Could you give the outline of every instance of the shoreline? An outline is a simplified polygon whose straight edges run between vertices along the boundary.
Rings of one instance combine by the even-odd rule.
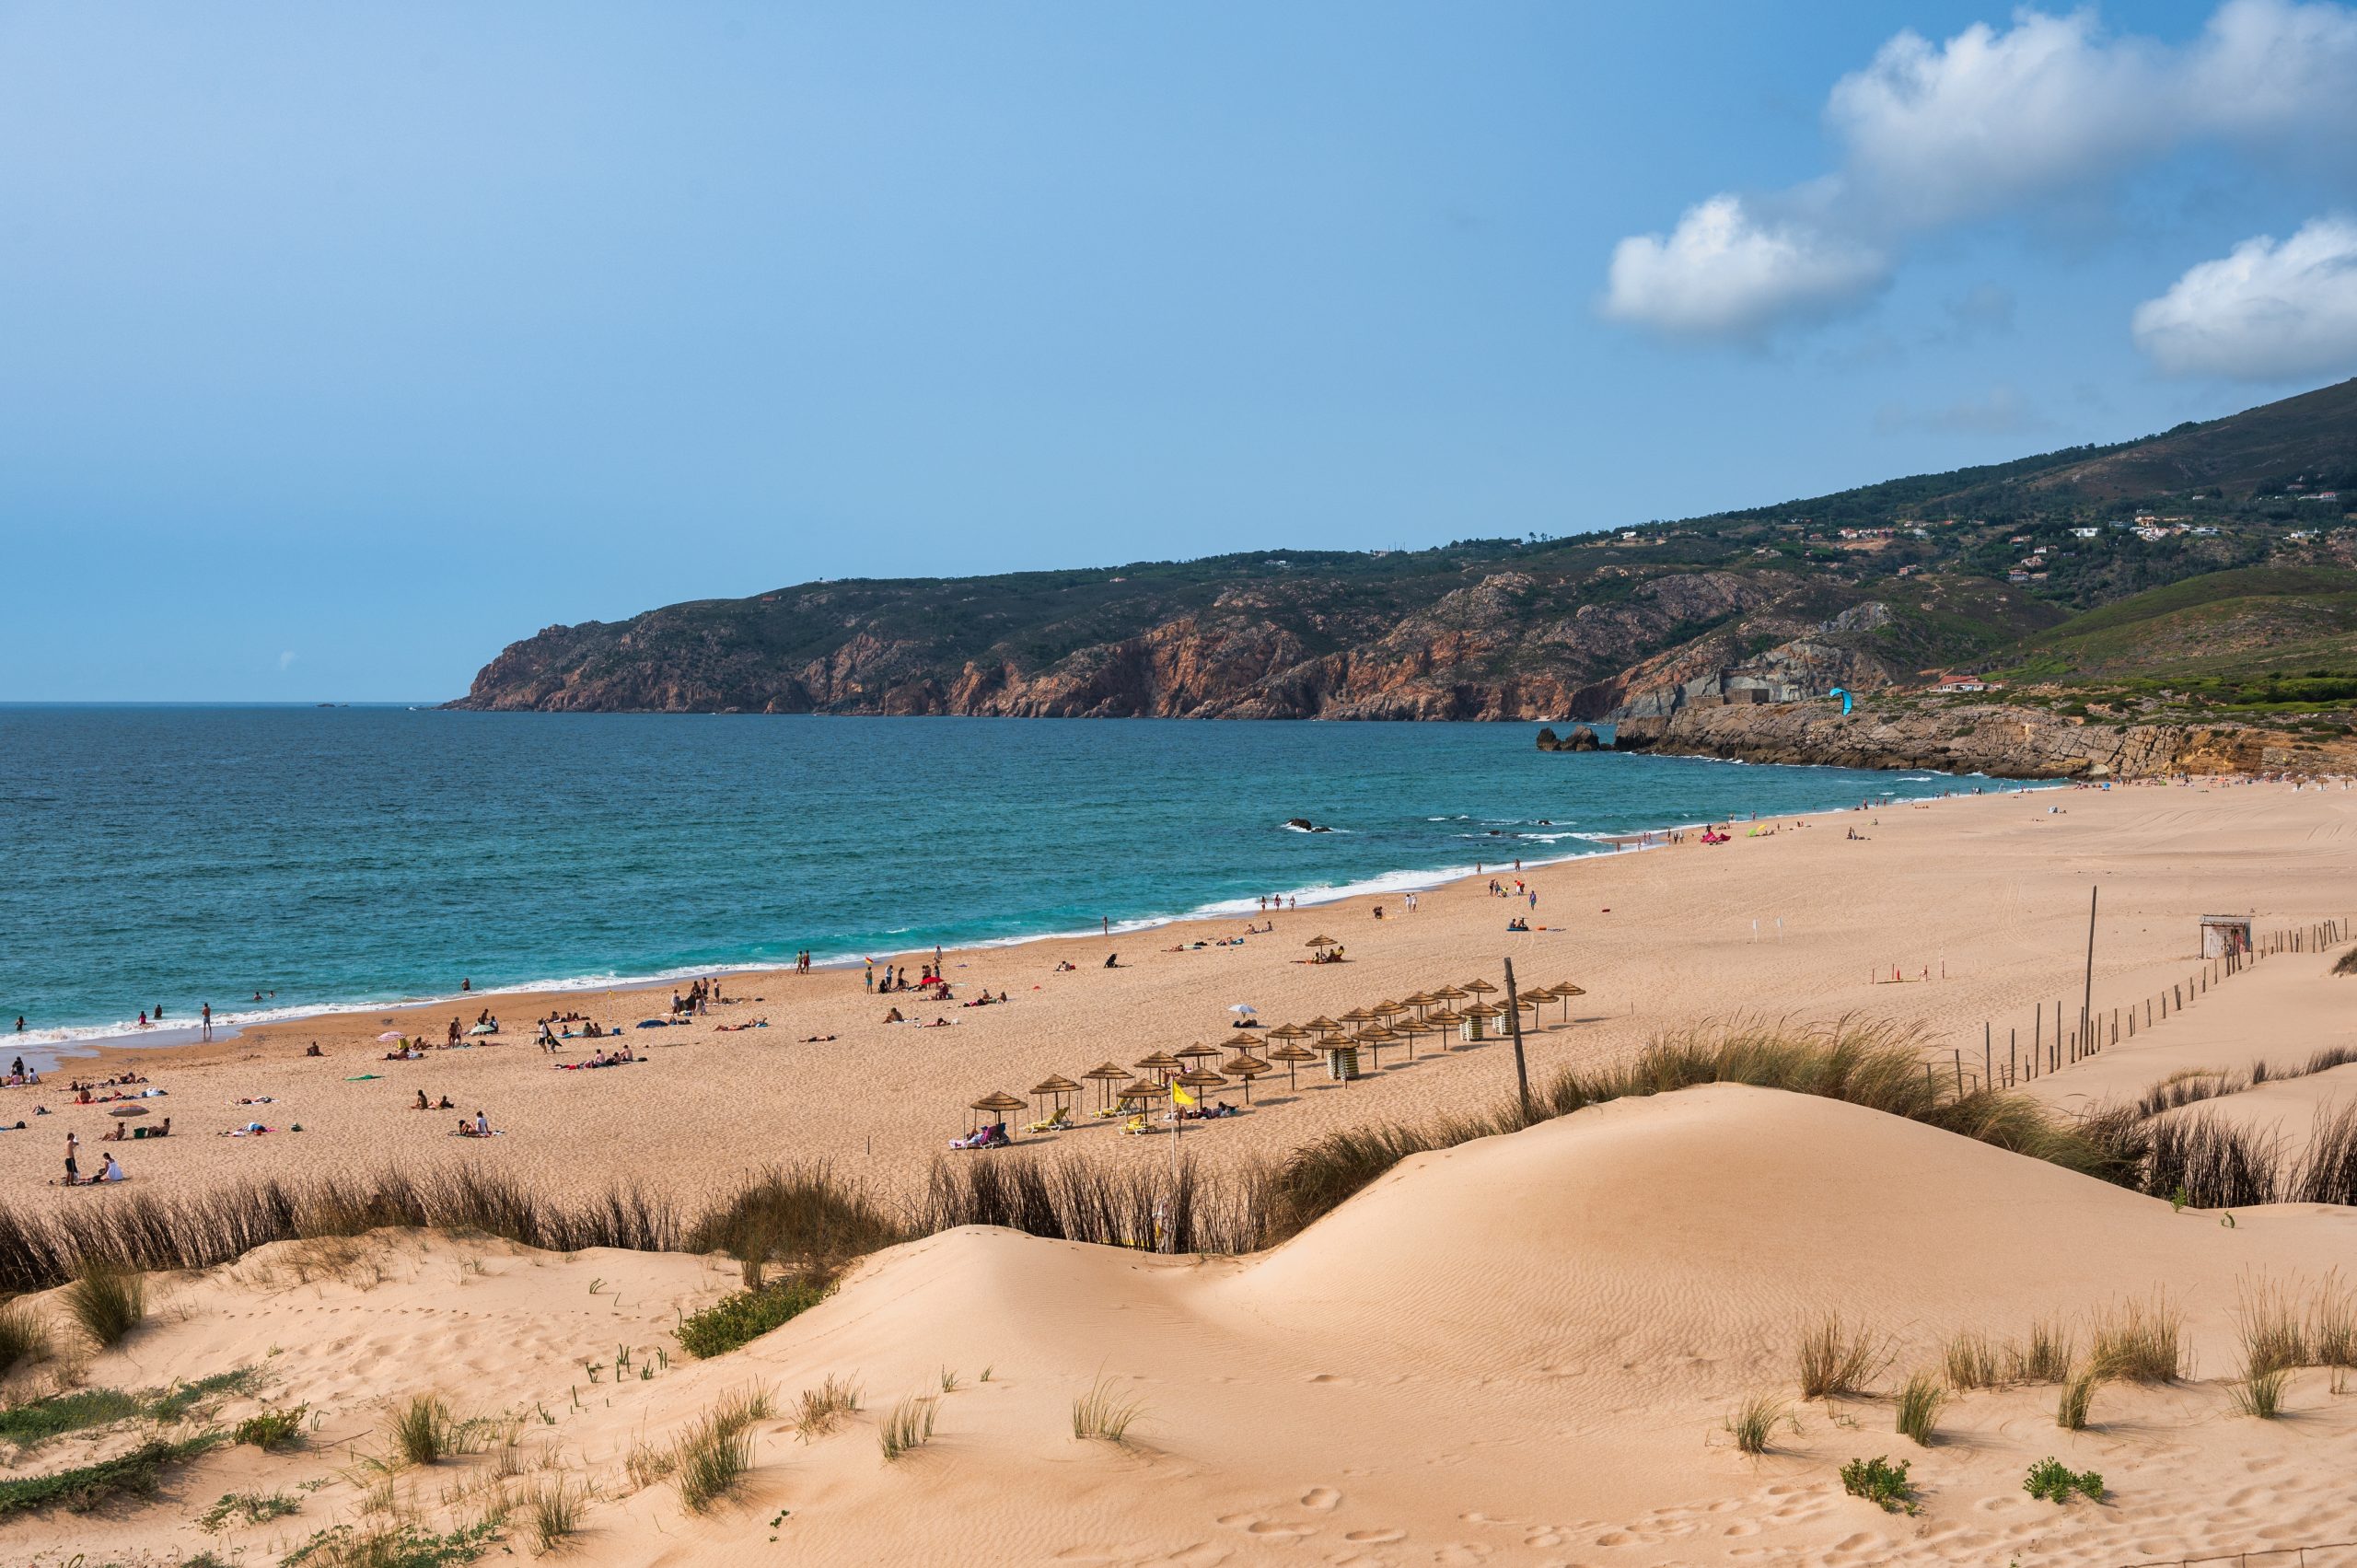
[[[108,1072],[108,1063],[134,1062],[167,1066],[215,1060],[233,1047],[273,1042],[312,1028],[375,1015],[380,1028],[410,1031],[431,1013],[500,1000],[553,1011],[682,986],[695,980],[790,981],[797,975],[791,963],[693,967],[655,975],[608,979],[593,976],[470,990],[431,997],[330,1005],[216,1025],[211,1040],[199,1039],[195,1028],[175,1025],[170,1040],[136,1032],[79,1037],[69,1041],[17,1047],[10,1054],[41,1054],[43,1074]],[[1112,922],[1109,931],[1051,931],[940,947],[945,955],[1007,954],[1046,943],[1099,944],[1126,936],[1265,917],[1271,912],[1218,907],[1233,900],[1218,900],[1182,913]],[[1475,865],[1396,871],[1325,889],[1290,913],[1339,909],[1355,900],[1376,900],[1407,892],[1439,893],[1495,873],[1485,860]],[[1681,822],[1605,835],[1577,835],[1593,843],[1616,845],[1547,858],[1519,857],[1519,871],[1526,874],[1666,849],[1669,834],[1700,830],[1707,822]],[[1924,806],[2089,786],[2068,781],[1990,780],[1989,787],[1899,799]],[[813,958],[812,973],[844,974],[872,961],[881,965],[930,957],[931,947],[899,947],[871,955]],[[1869,807],[1840,805],[1811,811],[1715,818],[1724,822],[1803,821],[1856,812]]]
[[[30,1028],[11,1038],[10,1056],[23,1056],[43,1074],[64,1071],[68,1063],[101,1062],[119,1052],[161,1053],[226,1045],[253,1034],[370,1014],[399,1016],[493,998],[554,999],[569,995],[610,997],[679,986],[700,979],[756,978],[794,973],[791,963],[688,965],[640,975],[586,974],[548,978],[423,996],[334,1002],[216,1015],[211,1039],[203,1038],[201,1025],[178,1023],[142,1030],[134,1024]],[[1046,942],[1108,939],[1198,922],[1257,917],[1267,912],[1240,899],[1213,900],[1182,912],[1115,920],[1097,933],[1082,929],[1039,931],[940,947],[945,953],[1001,950]],[[1489,861],[1471,865],[1394,869],[1333,886],[1283,889],[1279,895],[1307,908],[1327,908],[1355,899],[1437,890],[1470,877],[1487,876]],[[1526,872],[1646,849],[1655,836],[1699,830],[1704,822],[1671,822],[1606,833],[1571,833],[1570,837],[1602,847],[1550,856],[1506,856]],[[812,957],[813,970],[837,971],[925,953],[928,947],[902,947]],[[1942,800],[2069,787],[2073,781],[1987,778],[1988,790],[1945,789],[1927,799]],[[1857,810],[1847,805],[1774,815],[1796,820]],[[1986,776],[1913,769],[1940,780],[1962,781]],[[1716,819],[1729,822],[1763,820],[1757,811]],[[1728,758],[1696,757],[1734,766],[1762,766]]]

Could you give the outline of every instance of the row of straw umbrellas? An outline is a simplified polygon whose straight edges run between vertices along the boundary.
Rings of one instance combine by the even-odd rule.
[[[1240,1082],[1248,1106],[1253,1081],[1283,1066],[1290,1087],[1297,1086],[1297,1068],[1343,1048],[1366,1048],[1379,1072],[1383,1047],[1404,1045],[1412,1062],[1417,1034],[1429,1031],[1439,1040],[1458,1028],[1478,1039],[1488,1023],[1508,1017],[1509,1006],[1487,1000],[1501,988],[1478,978],[1459,986],[1450,985],[1344,1011],[1339,1017],[1319,1016],[1304,1025],[1283,1024],[1259,1038],[1275,1043],[1261,1056],[1241,1048],[1222,1063],[1223,1050],[1199,1042],[1173,1052],[1155,1051],[1127,1069],[1107,1060],[1080,1075],[1097,1086],[1099,1110],[1120,1106],[1143,1109],[1167,1098],[1172,1083],[1199,1093]],[[1082,1083],[1058,1074],[1031,1087],[1031,1103],[999,1090],[970,1103],[973,1111],[1004,1116],[1037,1104],[1062,1111],[1086,1092]],[[1531,1009],[1534,1024],[1546,1004],[1562,1004],[1567,1022],[1570,1000],[1586,993],[1584,988],[1565,981],[1556,985],[1517,990],[1513,1006]]]

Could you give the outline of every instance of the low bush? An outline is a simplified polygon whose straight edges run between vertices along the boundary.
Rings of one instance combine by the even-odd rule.
[[[1919,1511],[1909,1478],[1909,1463],[1903,1460],[1892,1465],[1885,1457],[1878,1456],[1870,1459],[1853,1459],[1845,1464],[1839,1474],[1846,1493],[1874,1503],[1887,1512],[1902,1512],[1911,1515]]]
[[[150,1440],[129,1453],[110,1459],[48,1475],[0,1480],[0,1520],[16,1514],[63,1506],[73,1512],[87,1512],[119,1498],[153,1496],[164,1469],[209,1451],[222,1440],[222,1434],[209,1433],[178,1442]]]
[[[234,1438],[238,1444],[255,1446],[270,1452],[283,1451],[301,1445],[303,1421],[309,1411],[308,1404],[299,1404],[295,1407],[265,1411],[239,1421],[234,1430]]]
[[[497,1519],[486,1518],[450,1533],[434,1533],[404,1521],[359,1528],[346,1523],[318,1533],[281,1560],[277,1568],[449,1568],[479,1560],[497,1539],[502,1527]]]
[[[233,1520],[251,1526],[296,1513],[300,1506],[299,1501],[281,1492],[267,1493],[225,1493],[194,1522],[208,1533],[216,1533],[228,1527]]]
[[[755,1290],[736,1292],[682,1320],[676,1333],[684,1350],[702,1360],[726,1353],[773,1330],[824,1300],[832,1287],[823,1280],[805,1276],[780,1280]]]
[[[2036,1499],[2063,1504],[2076,1492],[2094,1501],[2100,1501],[2105,1492],[2102,1476],[2095,1471],[2074,1472],[2050,1456],[2028,1468],[2023,1488]]]

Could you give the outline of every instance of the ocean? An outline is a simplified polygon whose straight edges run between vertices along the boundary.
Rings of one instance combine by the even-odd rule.
[[[206,1001],[223,1024],[447,996],[459,990],[607,984],[728,968],[989,943],[1254,909],[1264,892],[1313,900],[1425,885],[1474,868],[1612,852],[1611,835],[1751,814],[1776,817],[1977,787],[1980,780],[1628,755],[1538,753],[1535,726],[472,714],[402,706],[12,706],[0,715],[0,1028],[26,1018],[20,1047],[127,1033],[140,1010],[163,1006],[167,1027],[191,1022]],[[1333,830],[1289,830],[1298,817]]]

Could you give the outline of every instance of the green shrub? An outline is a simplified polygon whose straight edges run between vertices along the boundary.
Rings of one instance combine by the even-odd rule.
[[[238,1444],[255,1446],[270,1452],[280,1451],[298,1446],[302,1440],[302,1424],[309,1408],[306,1403],[292,1408],[264,1411],[239,1422],[233,1432]]]
[[[1840,1476],[1846,1493],[1874,1503],[1886,1511],[1915,1514],[1918,1510],[1908,1477],[1910,1466],[1906,1460],[1894,1465],[1879,1455],[1872,1459],[1853,1459],[1843,1466]]]
[[[408,1523],[390,1523],[359,1530],[348,1523],[319,1532],[280,1561],[279,1568],[448,1568],[477,1561],[499,1536],[499,1522],[487,1518],[448,1534],[433,1533]]]
[[[122,1496],[146,1497],[155,1494],[163,1469],[199,1456],[219,1444],[223,1434],[212,1432],[177,1443],[153,1439],[128,1454],[54,1474],[0,1481],[0,1520],[16,1514],[63,1506],[74,1512],[87,1512]]]
[[[294,1514],[299,1510],[299,1501],[281,1492],[268,1493],[226,1493],[197,1518],[198,1527],[209,1533],[215,1533],[227,1527],[233,1518],[250,1526]]]
[[[832,1287],[807,1276],[779,1281],[760,1289],[735,1293],[683,1319],[676,1334],[684,1349],[700,1359],[710,1359],[732,1351],[780,1326],[825,1299]]]
[[[2059,1504],[2066,1503],[2073,1492],[2081,1493],[2090,1500],[2100,1501],[2106,1492],[2101,1475],[2092,1470],[2082,1473],[2073,1471],[2051,1456],[2029,1467],[2023,1487],[2035,1498]]]
[[[108,1425],[141,1413],[143,1406],[137,1398],[120,1389],[88,1388],[29,1402],[0,1412],[0,1439],[27,1450],[63,1434]]]

